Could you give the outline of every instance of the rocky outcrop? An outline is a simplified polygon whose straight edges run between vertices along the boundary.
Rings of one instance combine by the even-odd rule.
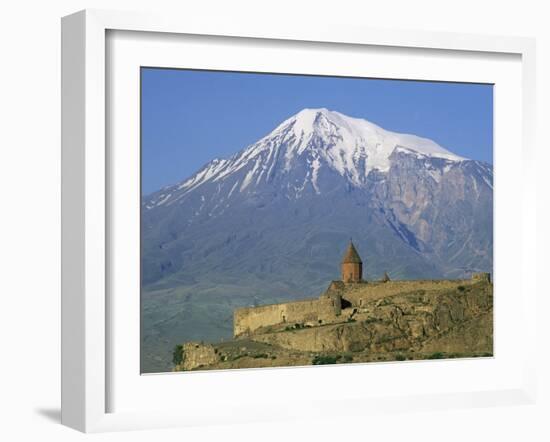
[[[492,354],[493,350],[493,312],[492,309],[485,313],[461,324],[445,333],[442,333],[422,343],[420,350],[425,353],[430,353],[439,352],[451,354],[473,354],[477,353],[488,354]]]
[[[425,341],[444,342],[436,340],[450,333],[455,337],[454,341],[448,337],[445,346],[449,350],[454,347],[458,351],[491,350],[488,344],[492,335],[492,329],[480,325],[493,322],[486,315],[492,311],[492,290],[490,284],[479,283],[442,292],[431,293],[421,290],[404,294],[391,296],[364,303],[362,307],[342,310],[342,323],[253,335],[251,339],[289,349],[312,352],[343,352],[352,351],[389,352],[423,348]],[[480,317],[484,320],[474,324],[469,322]],[[471,339],[461,339],[459,335],[469,334]],[[430,348],[438,347],[434,342]],[[472,326],[477,332],[471,333]]]
[[[176,366],[176,371],[187,371],[196,369],[214,364],[219,361],[218,350],[213,345],[194,342],[191,342],[183,344],[182,358],[182,362]]]
[[[297,324],[260,329],[243,340],[236,340],[218,344],[185,344],[184,349],[184,363],[175,370],[183,370],[306,365],[318,363],[360,362],[455,357],[491,356],[493,351],[493,287],[486,277],[464,285],[457,281],[453,286],[448,282],[437,282],[423,286],[432,290],[420,289],[383,296],[384,291],[370,291],[370,298],[360,291],[367,291],[367,286],[356,289],[355,294],[365,301],[360,306],[342,309],[339,322],[326,324]],[[389,287],[389,294],[397,289]]]

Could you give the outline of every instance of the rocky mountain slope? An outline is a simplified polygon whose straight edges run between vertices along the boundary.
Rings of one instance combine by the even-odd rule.
[[[283,122],[269,134],[228,159],[214,159],[192,177],[142,198],[142,366],[145,371],[159,371],[169,367],[169,350],[175,343],[190,340],[217,340],[231,337],[231,313],[236,307],[277,302],[311,296],[321,292],[330,280],[337,278],[342,249],[351,236],[361,252],[366,279],[378,279],[386,269],[393,278],[460,278],[474,271],[492,271],[492,167],[488,164],[459,157],[430,140],[387,131],[369,122],[324,109],[306,109]]]

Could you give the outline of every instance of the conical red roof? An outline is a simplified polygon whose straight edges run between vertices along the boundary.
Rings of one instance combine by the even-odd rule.
[[[361,259],[357,251],[354,246],[353,242],[350,241],[350,243],[346,251],[342,260],[342,264],[347,263],[362,263]]]

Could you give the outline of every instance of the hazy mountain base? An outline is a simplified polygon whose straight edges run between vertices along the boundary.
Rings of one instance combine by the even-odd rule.
[[[342,323],[314,326],[299,324],[275,326],[247,338],[217,344],[187,343],[181,347],[176,359],[175,371],[314,365],[339,363],[493,356],[493,303],[492,284],[484,282],[469,285],[458,282],[453,290],[421,290],[370,300],[361,309],[342,310]]]

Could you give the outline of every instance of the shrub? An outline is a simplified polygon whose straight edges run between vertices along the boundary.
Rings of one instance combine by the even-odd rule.
[[[348,324],[349,323],[356,322],[356,319],[350,317],[350,318],[347,319]]]
[[[183,361],[183,345],[179,344],[174,347],[172,361],[174,365],[178,365],[182,363]]]
[[[444,358],[444,354],[441,352],[435,352],[428,356],[428,359],[442,359]]]
[[[269,357],[269,355],[265,353],[259,353],[261,354],[256,354],[252,355],[252,358],[258,359],[259,358],[263,358],[265,359]]]
[[[465,287],[461,285],[460,285],[457,287],[458,291],[462,292],[465,291]]]
[[[353,356],[348,354],[347,354],[343,356],[343,361],[346,362],[352,362],[353,360]]]
[[[312,365],[321,365],[332,364],[336,364],[339,357],[318,355],[314,357],[312,361]]]
[[[401,354],[397,354],[395,357],[395,360],[398,361],[405,361],[407,359],[405,355]]]

